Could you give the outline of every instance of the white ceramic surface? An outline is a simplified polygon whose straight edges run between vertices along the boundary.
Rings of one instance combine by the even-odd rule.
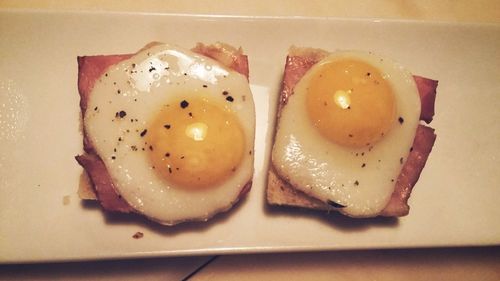
[[[459,24],[400,21],[240,17],[173,16],[154,14],[13,12],[4,10],[0,15],[0,257],[2,263],[160,256],[373,248],[386,248],[500,244],[500,210],[497,206],[500,195],[500,185],[498,140],[500,136],[500,80],[500,25]],[[76,195],[81,169],[72,158],[82,151],[78,102],[76,56],[81,55],[126,53],[134,52],[150,41],[172,42],[188,47],[198,42],[219,41],[242,46],[250,58],[250,78],[257,108],[256,170],[252,192],[237,207],[207,223],[192,223],[171,227],[160,226],[137,217],[104,214],[96,204],[83,204]],[[435,119],[432,124],[438,135],[433,151],[412,196],[410,215],[399,220],[387,219],[354,220],[337,215],[298,210],[269,208],[264,204],[264,188],[277,95],[287,49],[291,44],[329,49],[356,49],[376,52],[399,61],[415,73],[439,80]],[[131,238],[138,231],[145,233],[142,239]]]

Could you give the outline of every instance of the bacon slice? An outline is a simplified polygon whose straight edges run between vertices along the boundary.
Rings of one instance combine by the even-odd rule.
[[[419,125],[416,132],[412,150],[409,155],[396,182],[395,189],[388,204],[380,215],[385,216],[403,216],[408,214],[409,208],[407,202],[410,196],[412,189],[419,177],[433,146],[436,136],[433,129],[423,125]],[[287,56],[285,66],[284,76],[282,82],[281,91],[278,109],[278,119],[280,115],[282,107],[286,105],[289,97],[293,94],[293,90],[295,86],[310,68],[329,54],[325,51],[316,49],[300,49],[296,48],[291,50],[291,55]],[[431,123],[434,113],[434,106],[438,81],[418,76],[413,76],[417,86],[421,102],[421,112],[420,119],[427,123]],[[269,172],[269,178],[274,180],[276,185],[283,189],[294,189],[282,179],[281,180],[272,169]],[[329,209],[329,207],[316,207],[318,204],[315,199],[301,193],[300,196],[306,196],[311,199],[311,204],[305,204],[318,209]],[[292,203],[293,206],[299,206],[304,203],[296,204]],[[303,198],[297,202],[305,202]]]
[[[88,139],[84,127],[83,132],[84,136],[83,140],[85,153],[75,157],[78,163],[84,168],[92,182],[94,190],[99,201],[103,208],[109,211],[124,212],[126,213],[134,211],[119,194],[116,189],[103,161],[96,153],[91,143]],[[82,119],[84,118],[88,100],[92,92],[93,87],[95,83],[105,72],[109,67],[129,58],[135,54],[118,55],[81,56],[77,58],[78,64],[78,87],[80,98],[80,106],[82,114]],[[192,50],[196,53],[219,60],[220,63],[244,75],[248,78],[248,59],[246,55],[243,55],[241,49],[235,49],[228,45],[217,43],[220,45],[207,45],[199,44]],[[241,197],[250,190],[251,181],[240,192]]]

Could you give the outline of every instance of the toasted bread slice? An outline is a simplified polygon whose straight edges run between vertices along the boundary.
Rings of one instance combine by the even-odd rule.
[[[108,211],[125,212],[135,212],[116,191],[109,174],[101,159],[96,153],[91,143],[87,139],[84,127],[83,130],[85,154],[76,156],[76,160],[84,169],[80,179],[78,194],[82,200],[98,200],[102,207]],[[78,88],[80,96],[80,106],[83,117],[87,108],[87,101],[95,82],[100,76],[104,74],[109,67],[129,58],[134,54],[126,54],[124,55],[108,55],[86,56],[78,57]],[[248,65],[248,58],[243,53],[242,48],[235,48],[229,45],[222,43],[216,43],[212,45],[206,45],[199,43],[191,50],[197,53],[211,58],[243,75],[248,79],[249,72]],[[250,189],[252,183],[250,179],[242,188],[236,201],[244,196]],[[147,45],[145,48],[159,44],[154,42]]]
[[[412,149],[404,166],[396,182],[394,191],[388,204],[379,215],[395,217],[404,216],[409,213],[409,206],[407,203],[414,185],[417,181],[430,153],[436,137],[434,129],[419,123],[414,141]],[[286,61],[281,90],[279,97],[277,116],[279,122],[281,110],[286,104],[288,99],[293,93],[293,89],[295,86],[310,68],[329,54],[329,52],[319,49],[290,47]],[[335,207],[310,196],[295,188],[283,178],[279,176],[271,163],[268,173],[268,178],[266,192],[267,202],[271,205],[298,207],[317,210],[337,210]],[[434,104],[437,85],[437,81],[417,76],[413,76],[417,85],[421,100],[422,107],[420,119],[428,123],[431,122],[434,114]]]

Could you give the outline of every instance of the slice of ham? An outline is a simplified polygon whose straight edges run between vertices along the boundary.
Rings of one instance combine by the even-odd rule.
[[[109,210],[127,213],[133,211],[133,210],[120,195],[116,192],[112,181],[102,160],[94,153],[87,153],[75,157],[78,162],[87,172],[93,184],[96,195],[103,208]]]
[[[409,206],[407,202],[414,186],[418,180],[422,170],[432,149],[436,136],[433,129],[429,127],[420,124],[417,129],[416,134],[411,151],[396,182],[395,189],[389,202],[381,213],[382,216],[403,216],[409,214]]]
[[[407,203],[412,190],[420,175],[433,146],[436,136],[433,129],[424,125],[419,124],[411,151],[396,182],[394,191],[388,204],[380,214],[382,216],[402,216],[407,215],[409,211],[409,207]],[[284,76],[282,81],[281,92],[278,109],[278,119],[280,115],[281,110],[286,104],[289,97],[293,94],[293,90],[295,86],[310,68],[329,54],[321,50],[306,51],[302,53],[300,51],[296,54],[287,56],[285,66]],[[418,76],[413,76],[417,86],[421,102],[421,112],[420,119],[427,123],[431,123],[434,113],[434,106],[438,81]]]
[[[420,119],[424,121],[428,124],[432,121],[434,114],[434,107],[436,95],[436,91],[438,83],[438,81],[426,78],[419,76],[413,76],[417,86],[420,95],[421,103],[421,112]]]
[[[84,154],[75,157],[77,161],[85,170],[89,176],[98,199],[103,208],[109,211],[124,212],[126,213],[134,211],[118,193],[108,172],[103,161],[96,153],[83,128],[83,132]],[[80,97],[80,106],[83,120],[87,107],[87,103],[95,83],[106,71],[109,67],[129,58],[135,54],[117,55],[81,56],[77,58],[78,64],[78,89]],[[236,49],[232,47],[221,43],[209,45],[198,44],[193,50],[194,52],[217,60],[224,65],[244,75],[248,78],[248,59],[246,55],[243,55],[241,49]],[[248,182],[240,192],[240,196],[244,195],[250,190],[251,182]]]
[[[91,143],[88,139],[85,130],[85,126],[83,126],[83,143],[85,154],[74,157],[88,174],[97,198],[104,209],[111,211],[123,212],[127,213],[133,211],[133,208],[129,206],[123,198],[119,195],[107,170],[104,163],[95,151]],[[77,58],[78,64],[78,89],[80,97],[80,105],[83,121],[87,107],[87,103],[95,83],[105,72],[109,67],[133,56],[131,53],[126,55],[98,56],[85,56]]]

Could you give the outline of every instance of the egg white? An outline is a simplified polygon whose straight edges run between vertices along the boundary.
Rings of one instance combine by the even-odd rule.
[[[388,202],[394,189],[397,178],[410,151],[419,122],[420,110],[420,99],[417,88],[411,73],[395,62],[370,53],[351,51],[340,51],[331,54],[311,68],[297,84],[286,105],[282,108],[272,152],[272,163],[279,175],[284,178],[296,188],[324,202],[336,207],[341,212],[352,217],[368,217],[375,216],[381,212]],[[392,129],[379,141],[370,147],[358,148],[349,148],[333,143],[322,136],[309,119],[306,107],[306,89],[315,73],[323,62],[339,60],[346,58],[355,58],[366,62],[378,68],[382,75],[392,86],[395,95],[397,119],[400,115],[405,121],[401,124],[395,119]]]
[[[164,224],[172,224],[189,220],[205,220],[217,213],[231,207],[238,197],[243,187],[251,180],[253,173],[253,153],[255,122],[254,105],[247,78],[211,59],[173,45],[159,44],[143,50],[131,58],[109,68],[97,81],[89,98],[87,111],[84,117],[84,125],[88,138],[103,161],[118,193],[139,213]],[[246,140],[244,157],[237,170],[232,176],[217,187],[197,190],[186,189],[167,182],[153,169],[148,155],[147,146],[143,152],[144,140],[139,133],[148,127],[161,107],[170,102],[179,100],[186,93],[203,96],[223,107],[229,107],[241,123]],[[228,103],[222,93],[227,90],[235,100]],[[117,112],[125,112],[124,118],[116,118]]]

